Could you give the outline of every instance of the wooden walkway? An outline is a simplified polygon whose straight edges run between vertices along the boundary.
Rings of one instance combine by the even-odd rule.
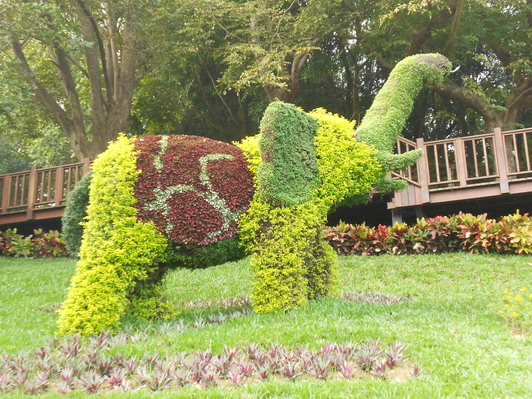
[[[402,218],[402,211],[414,208],[418,216],[422,215],[424,206],[493,197],[511,196],[528,193],[532,194],[532,128],[501,132],[497,127],[493,133],[427,142],[420,138],[415,142],[402,138],[397,143],[397,153],[403,153],[420,147],[424,153],[415,166],[403,171],[393,172],[391,177],[405,179],[409,184],[407,189],[396,193],[387,208],[392,210],[392,220],[400,222]]]
[[[402,138],[398,141],[397,152],[401,153],[418,148],[424,149],[424,156],[418,160],[417,165],[402,171],[392,173],[393,178],[404,179],[410,183],[406,190],[396,193],[388,205],[394,221],[402,221],[402,212],[408,209],[414,209],[419,217],[423,214],[423,208],[430,205],[493,197],[505,197],[527,193],[532,194],[532,128],[501,132],[500,128],[489,134],[426,142],[421,138],[415,142]],[[61,218],[66,200],[69,193],[82,176],[89,171],[90,162],[88,158],[81,163],[41,169],[33,168],[29,171],[0,175],[0,225],[4,225],[49,219]]]
[[[35,220],[41,220],[59,218],[63,215],[64,206],[69,193],[82,176],[89,172],[90,160],[87,158],[81,163],[39,169],[34,167],[29,171],[0,175],[0,225],[19,223]]]

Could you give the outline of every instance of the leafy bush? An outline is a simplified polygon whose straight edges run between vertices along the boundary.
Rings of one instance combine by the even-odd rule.
[[[166,312],[165,303],[161,301],[158,285],[163,274],[157,264],[165,261],[166,240],[151,222],[138,222],[137,217],[136,201],[134,194],[135,184],[139,171],[136,166],[137,158],[132,140],[121,136],[104,151],[93,163],[93,175],[90,185],[90,200],[87,209],[87,220],[75,275],[72,279],[67,298],[59,311],[59,333],[64,334],[72,333],[93,334],[109,329],[116,329],[122,316],[128,308],[143,317],[160,315]]]
[[[367,144],[353,139],[354,121],[349,121],[342,117],[328,112],[324,109],[320,108],[310,112],[311,116],[317,119],[319,127],[314,142],[318,159],[320,183],[313,195],[318,198],[324,208],[322,212],[327,213],[336,207],[342,205],[367,202],[369,193],[382,172],[376,157],[376,150]]]
[[[83,231],[82,223],[86,215],[86,210],[89,198],[89,187],[92,177],[92,172],[89,172],[75,185],[74,189],[70,192],[62,220],[62,231],[64,240],[70,253],[77,256],[79,252],[81,244]]]
[[[252,287],[252,298],[254,310],[258,312],[269,312],[282,309],[287,310],[296,308],[305,304],[308,300],[334,292],[337,281],[336,255],[324,240],[321,230],[323,219],[316,204],[306,203],[298,206],[276,208],[262,202],[253,202],[248,212],[242,220],[240,233],[252,256],[251,266],[255,275]]]
[[[33,256],[46,258],[66,256],[68,255],[63,239],[58,231],[50,231],[45,233],[42,229],[34,230],[33,234],[25,237],[17,232],[17,228],[9,229],[4,232],[0,232],[0,253],[5,256],[24,257],[28,257]]]
[[[474,253],[505,253],[528,254],[532,253],[532,219],[528,214],[522,215],[518,213],[506,216],[498,220],[488,219],[485,214],[476,216],[462,213],[448,217],[439,216],[432,218],[426,218],[418,219],[416,225],[397,224],[388,227],[380,225],[376,228],[359,225],[355,226],[342,223],[335,227],[329,227],[325,229],[325,236],[328,241],[335,249],[338,254],[345,255],[357,254],[362,255],[372,255],[385,253],[396,254],[411,254],[438,253],[458,251],[464,251]]]
[[[31,241],[33,246],[33,255],[41,257],[48,258],[66,256],[68,255],[66,244],[62,235],[57,231],[53,230],[45,232],[41,229],[36,229],[31,237]]]
[[[236,234],[233,236],[209,245],[196,245],[192,244],[186,245],[178,245],[174,244],[169,246],[168,257],[166,262],[168,266],[177,265],[192,268],[202,268],[217,265],[223,263],[240,259],[246,256],[243,248],[240,244],[239,236]]]

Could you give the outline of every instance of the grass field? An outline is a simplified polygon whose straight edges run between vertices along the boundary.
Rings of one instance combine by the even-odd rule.
[[[177,269],[167,275],[165,288],[167,298],[176,305],[177,317],[165,322],[144,322],[128,319],[124,320],[124,328],[130,332],[142,332],[142,340],[112,349],[128,356],[149,353],[171,354],[176,352],[211,349],[219,353],[224,346],[244,347],[250,343],[266,344],[279,343],[290,348],[306,345],[317,349],[325,342],[365,342],[369,339],[378,339],[386,345],[398,340],[405,344],[408,361],[421,367],[420,377],[400,382],[370,378],[348,380],[321,380],[269,381],[237,387],[224,386],[207,390],[191,387],[176,391],[140,391],[120,396],[189,397],[314,397],[346,398],[361,397],[390,398],[404,397],[419,398],[460,397],[477,398],[528,398],[532,388],[530,377],[532,355],[530,338],[526,331],[512,329],[497,312],[504,291],[527,287],[532,290],[532,257],[447,254],[416,256],[347,257],[340,259],[341,291],[370,292],[400,296],[412,296],[412,300],[392,305],[375,305],[330,298],[315,301],[296,311],[259,315],[253,313],[216,324],[200,324],[192,328],[193,321],[220,313],[215,303],[221,299],[249,295],[251,282],[248,260],[197,270]],[[56,315],[53,311],[64,298],[76,263],[72,260],[4,259],[0,260],[0,352],[14,353],[23,350],[34,350],[54,335]],[[193,300],[210,300],[213,304],[207,309],[189,308],[184,305]]]

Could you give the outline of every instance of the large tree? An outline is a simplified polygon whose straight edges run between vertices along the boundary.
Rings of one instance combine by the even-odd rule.
[[[324,107],[359,122],[395,63],[406,56],[422,52],[439,52],[447,55],[459,69],[440,87],[421,95],[407,124],[405,135],[437,139],[449,136],[480,133],[496,126],[511,128],[532,124],[530,64],[531,0],[373,0],[314,0],[285,2],[280,0],[0,0],[0,25],[3,35],[0,83],[30,91],[64,133],[78,158],[97,155],[118,132],[127,130],[134,134],[179,133],[203,135],[226,141],[256,133],[261,116],[269,101],[280,99],[309,108]],[[26,106],[26,120],[30,120],[36,106]],[[22,119],[16,118],[15,123],[22,126]]]
[[[371,7],[365,2],[343,0],[347,10],[355,15],[354,24],[342,35],[353,39],[344,48],[347,53],[361,54],[364,67],[374,68],[365,58],[378,61],[378,67],[386,73],[392,69],[396,62],[405,56],[423,52],[440,52],[450,58],[455,66],[460,66],[460,70],[448,78],[442,87],[432,88],[437,96],[426,94],[416,103],[416,111],[411,119],[414,129],[423,134],[427,130],[422,125],[436,121],[440,115],[441,123],[438,127],[448,134],[457,130],[464,134],[468,132],[492,131],[494,127],[513,128],[528,120],[532,102],[532,87],[530,57],[530,34],[532,26],[531,0],[499,0],[495,2],[487,0],[437,0],[431,1],[413,0],[409,1],[383,0],[371,2]],[[352,68],[356,78],[360,61],[355,61]],[[479,115],[483,123],[478,123]]]
[[[0,30],[3,49],[10,49],[11,59],[5,69],[9,68],[23,78],[32,91],[35,97],[45,108],[64,133],[77,158],[94,157],[106,148],[108,142],[116,137],[119,132],[127,130],[135,85],[142,78],[145,59],[142,49],[142,25],[140,19],[149,15],[152,1],[130,0],[1,0],[0,5]]]

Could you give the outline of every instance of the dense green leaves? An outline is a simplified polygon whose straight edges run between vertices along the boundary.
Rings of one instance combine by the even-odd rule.
[[[72,255],[77,256],[81,246],[83,232],[83,228],[82,224],[86,216],[86,212],[89,199],[89,188],[92,177],[92,171],[86,175],[75,185],[74,189],[70,192],[65,209],[64,214],[61,220],[63,237],[69,251]]]
[[[292,105],[280,102],[274,102],[267,109],[262,120],[259,146],[262,158],[262,162],[258,169],[258,184],[261,194],[265,201],[274,206],[290,206],[299,204],[309,200],[318,182],[318,167],[316,153],[314,146],[314,139],[318,126],[315,119]]]

